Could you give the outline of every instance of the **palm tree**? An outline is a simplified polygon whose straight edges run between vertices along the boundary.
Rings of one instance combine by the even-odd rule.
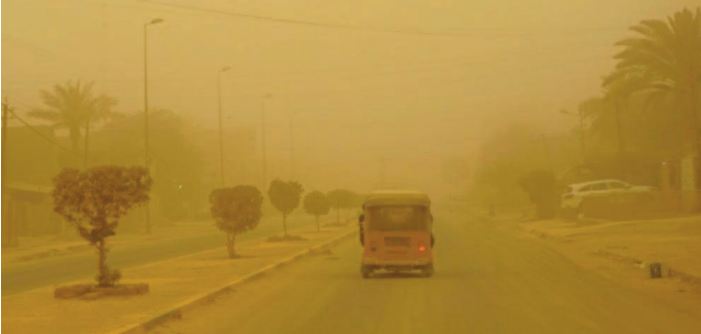
[[[614,57],[618,62],[612,74],[605,78],[603,84],[608,96],[619,103],[633,93],[640,92],[647,94],[651,100],[671,93],[688,119],[690,144],[697,152],[701,152],[701,144],[699,136],[699,105],[701,74],[701,8],[697,8],[695,12],[685,9],[664,20],[644,20],[630,29],[638,35],[615,43],[624,49]]]
[[[62,85],[57,83],[50,91],[42,90],[40,96],[45,108],[38,108],[30,112],[30,116],[53,123],[54,127],[68,129],[73,151],[77,154],[79,150],[81,133],[81,128],[84,128],[85,136],[83,165],[87,165],[90,124],[94,121],[99,121],[116,115],[111,109],[117,104],[116,99],[105,95],[95,96],[92,90],[94,83],[83,84],[79,81],[73,82],[69,81]]]

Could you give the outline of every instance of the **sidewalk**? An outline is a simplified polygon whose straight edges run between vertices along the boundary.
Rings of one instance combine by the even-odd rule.
[[[353,233],[357,227],[349,223],[347,227],[325,228],[320,232],[316,232],[308,226],[289,232],[304,237],[306,241],[280,242],[273,243],[258,239],[240,242],[237,246],[237,252],[243,256],[238,259],[228,259],[225,248],[221,247],[165,261],[123,270],[124,283],[150,283],[150,291],[147,295],[130,297],[112,297],[92,301],[80,300],[61,300],[53,298],[53,288],[42,288],[1,298],[4,309],[2,316],[2,330],[11,333],[99,333],[120,331],[163,314],[177,305],[181,305],[196,296],[200,296],[232,282],[260,269],[265,268],[326,241]],[[81,283],[89,282],[93,278],[86,277]]]
[[[692,307],[701,307],[701,245],[701,216],[679,218],[614,222],[581,222],[556,219],[518,223],[519,227],[531,235],[547,242],[556,250],[581,266],[595,271],[630,286],[635,286],[664,298],[670,298],[679,303],[691,302]],[[649,264],[656,262],[662,263],[663,279],[649,279]]]

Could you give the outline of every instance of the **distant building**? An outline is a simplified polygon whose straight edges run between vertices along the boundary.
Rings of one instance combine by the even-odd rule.
[[[7,231],[8,237],[7,241],[11,244],[16,244],[17,237],[22,236],[33,236],[51,234],[57,233],[61,231],[61,218],[53,212],[53,202],[51,196],[52,187],[21,184],[8,184],[6,190],[7,194],[6,205],[3,222],[3,239]]]
[[[35,131],[26,127],[8,127],[7,131],[3,165],[6,179],[2,179],[6,198],[3,199],[2,236],[3,246],[16,244],[19,236],[44,234],[58,232],[61,227],[60,220],[53,212],[50,195],[51,189],[51,180],[59,172],[59,148],[48,140],[56,140],[52,127],[35,127]]]

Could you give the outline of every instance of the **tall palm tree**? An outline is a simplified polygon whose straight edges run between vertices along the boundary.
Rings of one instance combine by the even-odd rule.
[[[619,100],[636,92],[643,92],[651,98],[672,94],[679,103],[680,110],[684,111],[688,121],[689,142],[694,149],[701,153],[701,144],[699,136],[699,116],[701,103],[699,102],[701,83],[701,8],[697,8],[695,12],[685,8],[664,20],[644,20],[630,28],[637,35],[620,41],[616,44],[624,49],[614,57],[618,61],[614,72],[604,79],[603,85],[609,96]]]
[[[33,110],[29,115],[52,123],[54,127],[68,129],[73,151],[77,154],[80,148],[81,129],[84,129],[85,136],[84,149],[84,160],[82,164],[86,165],[89,140],[90,123],[112,117],[115,113],[111,110],[117,103],[116,99],[105,95],[94,96],[92,82],[83,85],[80,81],[73,82],[69,81],[62,85],[57,83],[50,91],[42,89],[40,96],[44,107]]]

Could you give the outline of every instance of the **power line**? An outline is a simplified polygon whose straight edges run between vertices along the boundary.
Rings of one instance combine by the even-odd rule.
[[[383,28],[355,25],[293,19],[260,15],[209,8],[167,2],[154,0],[142,0],[143,2],[166,7],[176,8],[182,10],[242,18],[251,20],[264,21],[288,24],[309,26],[345,30],[349,30],[396,34],[433,36],[446,37],[458,37],[473,36],[477,33],[457,32],[433,32],[429,31]]]
[[[470,29],[470,32],[462,31],[433,31],[402,29],[396,28],[377,27],[338,23],[314,21],[270,16],[195,6],[175,3],[157,0],[140,0],[140,2],[179,10],[234,17],[251,20],[273,22],[286,24],[301,25],[324,28],[329,28],[343,30],[365,31],[369,32],[410,35],[418,35],[442,37],[471,37],[483,35],[487,33],[494,35],[512,35],[517,36],[541,34],[545,32],[568,34],[580,32],[598,32],[625,31],[625,26],[612,25],[607,27],[589,27],[585,29],[570,29],[562,30],[546,29],[542,32],[533,33],[518,29],[511,30],[507,29]]]
[[[16,119],[26,127],[39,136],[48,142],[54,145],[63,151],[76,155],[78,155],[73,151],[64,147],[53,139],[47,136],[23,119],[16,114],[12,108],[7,108],[8,112],[12,114],[12,116]]]

